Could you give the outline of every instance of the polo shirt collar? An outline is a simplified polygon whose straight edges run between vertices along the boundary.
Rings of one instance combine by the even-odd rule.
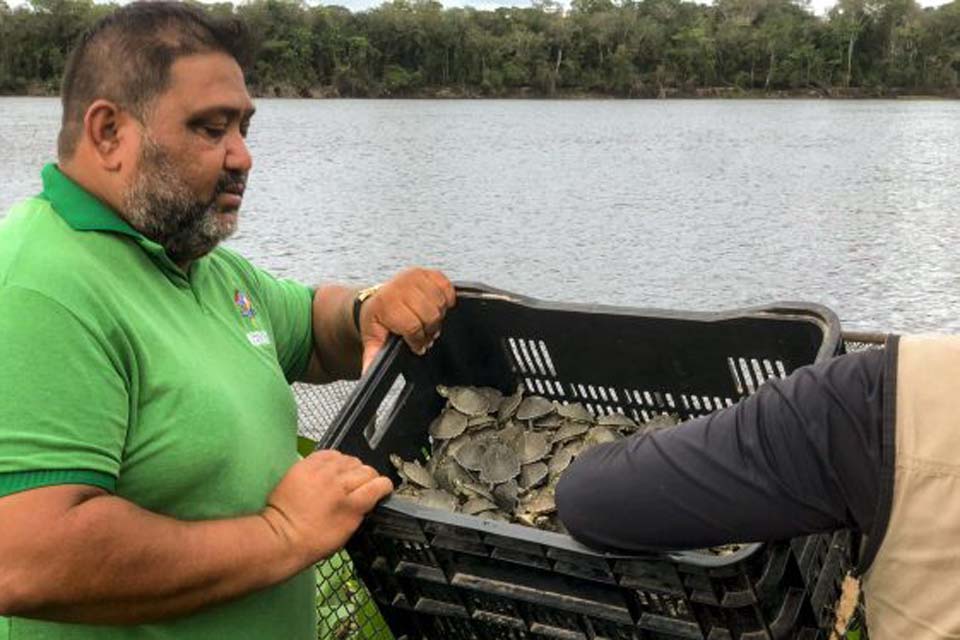
[[[134,239],[165,273],[179,285],[189,284],[188,276],[171,260],[162,246],[144,236],[131,226],[106,204],[97,198],[67,176],[55,164],[51,163],[42,168],[43,197],[50,202],[55,212],[73,229],[79,231],[97,231],[112,232],[128,236]],[[200,261],[196,260],[194,266]]]
[[[51,203],[54,209],[73,229],[83,231],[110,231],[127,235],[139,239],[146,239],[121,218],[108,206],[60,171],[56,165],[52,163],[47,165],[42,169],[43,194]]]

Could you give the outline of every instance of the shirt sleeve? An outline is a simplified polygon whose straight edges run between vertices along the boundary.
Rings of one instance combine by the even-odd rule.
[[[60,484],[91,484],[113,491],[119,470],[129,417],[129,396],[120,361],[101,332],[85,323],[58,302],[37,292],[19,287],[2,287],[0,291],[0,457],[0,496],[36,487]]]
[[[260,290],[261,298],[267,307],[273,329],[279,363],[289,383],[301,378],[308,365],[313,346],[312,313],[313,290],[298,282],[287,279],[279,279],[265,271],[254,267]]]
[[[883,349],[845,355],[819,364],[800,368],[785,379],[767,382],[754,395],[733,406],[668,429],[598,446],[582,454],[561,478],[556,497],[560,518],[572,535],[588,545],[610,550],[635,551],[644,549],[697,548],[721,544],[779,539],[848,527],[870,532],[880,499],[885,363]]]

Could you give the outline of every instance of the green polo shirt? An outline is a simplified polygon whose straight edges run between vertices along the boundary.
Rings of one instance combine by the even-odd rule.
[[[154,512],[184,520],[228,518],[260,512],[270,492],[296,459],[297,407],[288,383],[304,372],[312,345],[311,290],[297,283],[275,279],[223,247],[194,262],[186,274],[174,264],[159,245],[141,236],[105,205],[52,166],[42,169],[44,192],[15,206],[0,224],[0,496],[37,487],[69,483],[96,485]],[[312,568],[273,588],[174,621],[133,627],[85,626],[0,617],[0,638],[14,640],[278,638],[315,639],[315,586]]]

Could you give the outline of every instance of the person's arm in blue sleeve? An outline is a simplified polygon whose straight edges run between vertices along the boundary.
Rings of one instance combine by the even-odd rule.
[[[632,551],[654,548],[696,548],[728,543],[778,539],[848,527],[870,533],[881,500],[885,403],[892,404],[884,383],[891,365],[884,349],[846,355],[798,370],[785,379],[768,382],[752,396],[731,407],[649,435],[638,435],[587,450],[567,471],[558,485],[556,499],[561,521],[573,536],[585,544],[607,550]]]

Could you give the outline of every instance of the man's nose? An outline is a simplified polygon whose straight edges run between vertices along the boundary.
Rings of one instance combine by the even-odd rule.
[[[239,132],[234,132],[228,141],[226,154],[224,162],[225,169],[229,171],[237,171],[245,173],[249,172],[252,166],[252,158],[244,138]]]

